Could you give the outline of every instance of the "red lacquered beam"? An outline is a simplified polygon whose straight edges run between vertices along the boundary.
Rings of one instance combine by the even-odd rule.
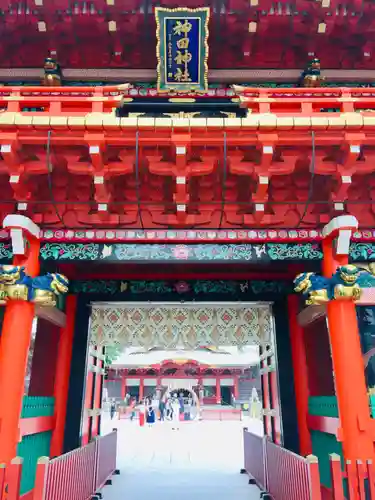
[[[312,415],[307,415],[307,422],[309,430],[314,430],[318,431],[323,432],[337,436],[337,432],[339,427],[339,419],[334,417],[328,417]]]
[[[256,88],[235,87],[235,92],[242,101],[241,106],[251,109],[256,112],[271,112],[278,114],[322,115],[319,108],[328,108],[335,107],[339,108],[344,112],[352,112],[358,109],[375,108],[375,90],[360,88],[313,88],[309,89],[303,88],[260,89]],[[132,91],[125,85],[114,86],[78,87],[0,87],[0,101],[5,109],[11,112],[20,112],[22,107],[41,107],[45,106],[47,110],[37,114],[60,115],[64,113],[64,104],[68,107],[66,113],[73,114],[81,105],[87,113],[87,106],[91,107],[91,112],[103,112],[112,113],[112,107],[118,104],[121,97],[133,99]],[[167,94],[150,92],[147,98],[166,99],[176,97]],[[214,99],[222,96],[208,94],[202,98]],[[197,93],[194,97],[201,97]],[[179,97],[192,97],[189,95]],[[226,97],[224,92],[222,97]]]
[[[21,436],[25,436],[53,430],[55,426],[55,416],[46,416],[44,417],[39,417],[25,418],[21,419],[20,424],[20,430]]]
[[[80,87],[70,86],[46,87],[42,86],[0,86],[0,93],[8,94],[23,95],[33,93],[43,95],[70,94],[75,95],[87,93],[93,96],[107,92],[118,92],[122,95],[129,90],[126,84],[120,85],[104,86],[84,86]]]

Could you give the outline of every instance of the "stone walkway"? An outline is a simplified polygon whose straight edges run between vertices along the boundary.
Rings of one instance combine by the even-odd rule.
[[[103,491],[103,498],[110,500],[193,500],[259,500],[259,491],[257,487],[249,485],[247,476],[239,474],[243,463],[242,436],[242,426],[254,427],[249,423],[229,422],[182,422],[179,431],[173,431],[170,423],[157,423],[151,428],[140,428],[136,422],[121,421],[105,422],[103,426],[103,433],[117,426],[119,435],[118,458],[118,467],[121,471],[121,475],[113,478],[113,486],[107,486]]]

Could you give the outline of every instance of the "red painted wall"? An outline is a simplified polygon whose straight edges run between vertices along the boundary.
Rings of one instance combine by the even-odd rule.
[[[325,318],[321,318],[304,329],[304,337],[306,345],[306,353],[308,373],[309,392],[310,396],[335,395],[332,362],[330,352],[330,347],[327,327]]]
[[[55,368],[57,359],[58,345],[60,328],[42,319],[38,319],[38,323],[32,362],[31,375],[29,390],[29,396],[54,396]]]

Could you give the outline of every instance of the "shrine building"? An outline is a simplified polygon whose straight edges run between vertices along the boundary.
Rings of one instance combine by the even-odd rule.
[[[174,350],[168,351],[152,348],[148,350],[141,350],[134,348],[130,348],[114,361],[110,367],[106,384],[108,398],[123,401],[127,394],[138,401],[146,397],[155,397],[162,398],[181,391],[198,400],[201,407],[208,405],[234,407],[243,404],[249,405],[253,387],[260,389],[257,377],[257,368],[259,364],[259,356],[255,346],[239,353],[234,347],[224,348],[204,347],[195,351],[182,350],[178,351]]]

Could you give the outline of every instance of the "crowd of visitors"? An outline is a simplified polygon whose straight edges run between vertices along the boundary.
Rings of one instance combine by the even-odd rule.
[[[173,393],[165,395],[159,399],[148,397],[139,401],[135,398],[127,394],[123,403],[119,406],[114,399],[110,405],[110,416],[112,420],[115,416],[117,411],[122,411],[123,407],[127,416],[133,421],[138,413],[140,425],[146,424],[150,427],[158,420],[162,422],[167,421],[172,422],[172,430],[178,430],[180,420],[190,420],[195,417],[196,411],[195,404],[191,395],[187,398],[182,394]]]

